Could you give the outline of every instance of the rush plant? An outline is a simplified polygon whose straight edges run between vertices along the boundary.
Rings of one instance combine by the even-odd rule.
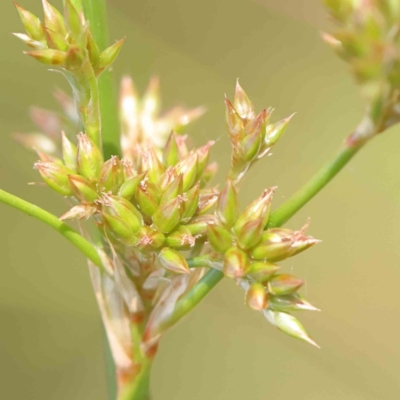
[[[307,223],[296,231],[281,227],[329,182],[368,141],[400,120],[400,3],[396,0],[324,0],[337,29],[332,35],[324,34],[323,38],[349,65],[362,90],[366,103],[364,116],[335,156],[283,205],[271,212],[275,186],[267,188],[249,204],[239,207],[238,194],[242,181],[255,163],[267,155],[281,138],[290,123],[291,116],[274,122],[272,107],[256,112],[251,101],[237,81],[233,101],[225,98],[227,132],[231,143],[231,167],[220,189],[210,184],[218,165],[209,161],[214,141],[192,149],[184,134],[185,126],[205,112],[201,107],[191,110],[176,108],[160,114],[158,81],[152,78],[143,97],[139,96],[130,77],[122,78],[118,110],[109,69],[123,46],[123,39],[108,47],[105,0],[65,0],[63,13],[43,0],[43,21],[16,3],[25,32],[14,34],[31,48],[25,53],[36,60],[61,72],[70,84],[72,96],[57,91],[56,98],[66,117],[61,119],[51,112],[35,109],[33,119],[42,133],[16,135],[15,139],[23,145],[36,151],[39,159],[34,166],[47,185],[70,202],[70,208],[59,218],[32,204],[0,190],[0,201],[42,221],[60,233],[81,251],[88,260],[89,271],[115,364],[119,400],[147,399],[151,366],[163,334],[197,305],[223,277],[235,280],[244,291],[247,305],[265,316],[270,323],[287,334],[316,346],[299,321],[292,313],[303,310],[318,310],[298,292],[304,281],[280,270],[279,262],[304,251],[320,241],[306,234]],[[71,228],[69,222],[74,222],[79,230]]]

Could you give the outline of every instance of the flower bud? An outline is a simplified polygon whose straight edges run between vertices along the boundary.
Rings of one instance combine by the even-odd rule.
[[[263,231],[263,219],[259,217],[259,219],[247,222],[244,226],[240,231],[237,236],[237,242],[242,249],[249,249],[257,245],[261,240],[262,235]]]
[[[116,194],[121,186],[124,182],[124,175],[121,163],[117,156],[112,156],[109,160],[104,163],[101,170],[100,175],[99,187],[101,191],[107,192],[111,191],[114,194]]]
[[[231,248],[227,250],[224,257],[223,271],[226,277],[232,278],[239,279],[246,275],[250,267],[250,262],[248,256],[240,249],[235,247],[231,247]]]
[[[196,217],[195,217],[190,220],[190,222],[186,224],[186,226],[189,230],[192,235],[196,237],[205,235],[207,232],[208,226],[211,225],[215,224],[215,219],[213,215],[204,215]]]
[[[145,179],[141,181],[137,188],[135,192],[134,198],[142,213],[148,217],[152,216],[158,207],[159,203],[159,192],[157,187],[153,184],[149,182]]]
[[[73,194],[79,201],[86,202],[90,203],[95,201],[98,197],[95,187],[90,181],[83,177],[79,175],[74,175],[72,174],[68,176],[71,189]]]
[[[91,181],[95,181],[99,178],[101,170],[103,163],[103,158],[101,153],[99,149],[93,142],[86,134],[81,133],[77,136],[78,140],[77,155],[77,162],[78,172],[85,177]]]
[[[184,194],[184,211],[182,217],[182,221],[187,221],[191,219],[195,213],[198,207],[199,202],[200,190],[200,185],[198,182],[194,187]]]
[[[183,192],[185,192],[192,187],[196,180],[198,169],[198,157],[196,153],[192,153],[178,163],[175,168],[177,173],[183,175]]]
[[[182,206],[181,208],[182,199],[179,197],[171,200],[166,203],[160,205],[154,213],[152,217],[153,224],[161,231],[164,233],[168,233],[172,231],[179,223],[182,215]]]
[[[62,138],[62,150],[63,158],[65,165],[73,171],[76,171],[77,165],[76,159],[77,155],[77,149],[75,145],[68,139],[64,132],[64,131],[61,132]]]
[[[211,147],[215,144],[215,141],[209,141],[207,144],[197,149],[196,151],[198,162],[198,169],[197,173],[198,173],[197,179],[200,179],[202,174],[208,163],[210,151]]]
[[[20,33],[13,33],[13,35],[19,39],[27,45],[32,48],[36,50],[40,50],[48,48],[47,47],[47,45],[42,42],[36,41],[26,34]]]
[[[69,211],[62,215],[59,219],[63,221],[68,220],[76,220],[87,219],[93,215],[97,210],[95,205],[91,204],[80,204],[76,206],[75,206],[69,210]]]
[[[252,262],[250,268],[250,269],[247,275],[254,280],[258,282],[263,283],[269,280],[280,268],[280,267],[270,263],[266,262]]]
[[[304,283],[301,279],[295,277],[289,274],[278,274],[273,277],[269,280],[268,284],[268,288],[269,292],[273,295],[286,295],[291,294],[297,291]]]
[[[315,307],[307,301],[298,293],[292,293],[294,294],[279,296],[270,296],[270,308],[275,311],[280,311],[285,312],[306,310],[311,311],[319,311],[319,309]]]
[[[108,227],[113,235],[116,239],[121,240],[125,243],[129,243],[132,241],[136,242],[134,233],[133,233],[131,228],[128,225],[122,218],[112,215],[103,212],[102,214],[107,227]]]
[[[241,142],[239,147],[240,153],[240,157],[242,161],[249,162],[253,160],[258,154],[262,143],[265,126],[266,110],[262,110],[256,118],[248,123],[245,129],[244,137]]]
[[[44,64],[56,66],[61,65],[65,62],[67,55],[63,52],[58,50],[50,49],[44,49],[40,50],[36,50],[27,52],[24,53],[34,58],[40,62]]]
[[[177,197],[177,196],[182,194],[183,184],[183,179],[182,174],[177,175],[175,178],[166,189],[162,195],[161,197],[160,204],[163,204]]]
[[[76,39],[78,39],[83,32],[84,26],[82,23],[80,15],[78,11],[72,3],[71,0],[65,0],[64,3],[65,5],[64,9],[65,19],[68,26],[69,30],[72,34],[72,36]]]
[[[117,196],[107,195],[103,195],[103,213],[106,214],[115,216],[123,220],[131,230],[133,233],[137,233],[140,228],[143,224],[143,220],[141,215],[139,211],[127,200],[123,198]]]
[[[228,180],[224,188],[220,193],[217,204],[217,215],[222,224],[228,228],[232,226],[236,220],[238,215],[238,206],[237,193],[231,180]]]
[[[44,17],[44,23],[45,27],[55,32],[66,38],[67,32],[62,14],[46,0],[42,0],[43,5]]]
[[[217,252],[221,253],[225,253],[232,245],[232,239],[231,235],[228,231],[221,227],[216,225],[208,225],[207,230],[207,234],[208,240],[213,249]]]
[[[20,17],[22,23],[29,37],[35,41],[41,42],[45,42],[45,36],[43,26],[39,18],[19,5],[14,3],[16,7]]]
[[[147,175],[148,180],[152,183],[157,184],[160,178],[164,172],[164,168],[159,159],[155,151],[154,147],[147,147],[142,150],[141,156],[141,160],[142,170],[147,171]]]
[[[274,124],[267,125],[266,130],[266,132],[262,149],[266,149],[270,148],[275,145],[282,136],[284,133],[287,127],[294,115],[295,114],[293,114],[288,117]]]
[[[129,200],[134,196],[136,190],[140,183],[144,180],[147,173],[148,172],[145,172],[135,176],[132,176],[125,181],[122,185],[120,189],[119,188],[118,196],[125,198]]]
[[[98,67],[98,70],[102,72],[103,71],[109,67],[115,60],[118,55],[125,40],[125,37],[103,51],[100,55]]]
[[[47,28],[45,28],[45,32],[47,43],[49,48],[62,51],[63,52],[67,52],[69,45],[65,38],[57,33]]]
[[[183,251],[190,250],[195,244],[196,238],[192,236],[189,230],[186,226],[180,226],[174,231],[169,234],[166,240],[167,246],[175,249]]]
[[[33,167],[38,170],[42,177],[49,187],[64,196],[71,196],[72,192],[69,183],[68,175],[74,172],[64,166],[57,163],[47,162],[37,162]]]
[[[234,101],[233,106],[241,118],[245,120],[251,120],[255,117],[254,108],[252,103],[240,85],[237,79]]]
[[[289,314],[282,312],[266,310],[265,309],[264,314],[267,319],[280,330],[292,337],[305,341],[314,346],[319,347],[309,336],[304,328],[300,322],[296,318]]]
[[[87,30],[87,48],[90,61],[94,69],[97,69],[99,64],[100,56],[100,50],[90,30]]]
[[[177,273],[189,273],[190,271],[186,260],[182,254],[177,251],[167,247],[165,247],[159,252],[158,260],[160,263],[166,270]]]
[[[253,249],[252,248],[251,255],[255,260],[262,260],[264,259],[273,262],[282,260],[288,257],[290,253],[292,245],[294,241],[293,236],[293,232],[287,229],[275,228],[264,232],[261,239],[261,243]]]
[[[176,141],[176,134],[173,132],[171,132],[166,143],[166,144],[163,149],[163,162],[166,167],[173,166],[175,166],[179,161],[180,156],[179,153],[178,145]]]
[[[257,311],[263,310],[267,308],[269,303],[269,299],[268,294],[264,286],[260,283],[252,283],[247,291],[246,296],[246,304],[251,308]]]
[[[137,236],[137,242],[134,246],[143,252],[153,251],[160,248],[164,245],[166,239],[163,233],[148,226],[144,226],[139,229]]]
[[[198,202],[198,206],[196,212],[197,215],[202,215],[210,212],[210,211],[218,201],[218,193],[214,192],[209,192],[211,193],[206,193],[200,194]]]
[[[229,100],[225,96],[226,116],[226,120],[228,132],[231,140],[235,141],[243,135],[244,124],[242,119]]]

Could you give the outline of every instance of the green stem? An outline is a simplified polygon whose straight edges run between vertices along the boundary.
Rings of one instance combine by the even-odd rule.
[[[351,146],[346,145],[327,163],[299,190],[271,215],[269,226],[274,227],[278,227],[287,221],[333,179],[336,175],[352,158],[359,150],[365,142]],[[210,269],[200,281],[186,294],[178,301],[171,319],[161,329],[172,326],[193,309],[223,278],[223,273],[216,269]],[[198,263],[194,258],[191,262],[193,267]]]
[[[98,83],[100,102],[103,149],[105,161],[113,155],[121,155],[120,145],[119,128],[118,111],[113,79],[111,71],[106,70],[100,77]],[[106,9],[106,4],[105,0],[83,0],[83,7],[86,19],[90,21],[90,28],[94,38],[101,51],[107,47],[109,42],[109,38]]]
[[[281,226],[286,222],[294,215],[331,181],[353,157],[360,149],[362,145],[357,146],[345,146],[330,160],[301,188],[272,214],[270,219],[269,226],[272,227],[277,227]]]
[[[19,198],[7,192],[0,189],[0,202],[10,206],[23,212],[28,215],[33,217],[43,222],[57,231],[67,239],[89,259],[96,265],[102,269],[103,267],[100,257],[95,247],[75,230],[60,220],[55,216],[37,206]]]
[[[151,360],[147,360],[141,365],[141,369],[139,373],[132,382],[128,383],[121,392],[118,397],[118,400],[150,400],[149,387],[150,376],[151,368]]]

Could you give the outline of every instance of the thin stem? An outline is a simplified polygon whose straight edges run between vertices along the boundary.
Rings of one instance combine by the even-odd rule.
[[[278,227],[282,225],[286,222],[293,216],[332,180],[353,157],[360,149],[362,146],[345,146],[330,160],[301,188],[272,214],[269,224],[270,227]]]
[[[62,235],[68,240],[98,267],[102,269],[103,267],[100,257],[95,247],[75,230],[57,218],[57,217],[37,206],[19,198],[7,192],[0,189],[0,202],[19,210],[26,214],[35,218],[43,222],[54,229]]]
[[[98,83],[100,102],[101,120],[103,149],[104,157],[107,161],[112,155],[120,155],[120,145],[118,111],[112,75],[111,71],[107,70],[100,77]],[[90,28],[94,38],[101,51],[107,47],[109,42],[109,38],[106,9],[106,4],[105,0],[82,0],[86,19],[90,21]]]
[[[132,382],[129,382],[118,396],[118,400],[150,400],[149,387],[150,376],[151,368],[151,360],[147,360],[141,365],[141,369],[139,373]]]
[[[274,227],[280,226],[287,221],[333,179],[336,175],[352,158],[359,150],[365,142],[361,142],[357,145],[350,146],[346,145],[328,162],[299,190],[288,200],[272,214],[270,221],[269,226]],[[210,269],[200,281],[186,294],[179,300],[175,308],[173,315],[163,328],[172,326],[193,309],[223,278],[223,273],[216,269]],[[192,263],[197,264],[192,259]]]

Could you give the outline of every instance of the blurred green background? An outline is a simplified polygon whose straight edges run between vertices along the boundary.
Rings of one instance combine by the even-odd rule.
[[[257,313],[244,306],[243,293],[231,280],[221,283],[188,318],[164,337],[153,372],[151,387],[154,400],[235,400],[292,399],[389,400],[399,398],[400,390],[400,245],[400,127],[395,127],[369,144],[329,187],[286,225],[298,229],[308,217],[313,218],[309,233],[323,240],[321,244],[286,263],[287,269],[308,281],[303,291],[311,302],[322,309],[323,313],[302,313],[300,318],[323,350],[318,350],[278,332]],[[111,0],[108,5],[112,40],[127,35],[127,41],[115,67],[116,77],[129,72],[142,90],[153,73],[161,77],[165,107],[181,102],[188,106],[205,105],[210,112],[188,130],[195,143],[200,145],[210,138],[219,138],[212,157],[222,163],[218,179],[222,179],[229,163],[229,143],[224,131],[223,93],[232,97],[237,76],[258,108],[271,105],[276,107],[275,119],[298,111],[290,127],[270,158],[261,162],[246,179],[241,196],[244,205],[268,186],[278,185],[275,208],[293,193],[334,151],[359,120],[362,108],[357,89],[347,73],[346,68],[321,41],[318,30],[326,25],[324,13],[318,0],[185,0]],[[0,399],[107,400],[106,390],[102,328],[83,257],[59,235],[35,220],[0,204]],[[18,147],[10,138],[11,132],[32,130],[27,108],[32,104],[54,108],[51,93],[55,86],[64,86],[63,78],[21,54],[25,47],[9,34],[22,30],[11,1],[0,1],[0,104],[1,141],[0,150],[0,186],[59,215],[67,207],[50,189],[25,184],[39,179],[32,167],[35,157]],[[21,5],[41,15],[39,0],[21,0]]]

